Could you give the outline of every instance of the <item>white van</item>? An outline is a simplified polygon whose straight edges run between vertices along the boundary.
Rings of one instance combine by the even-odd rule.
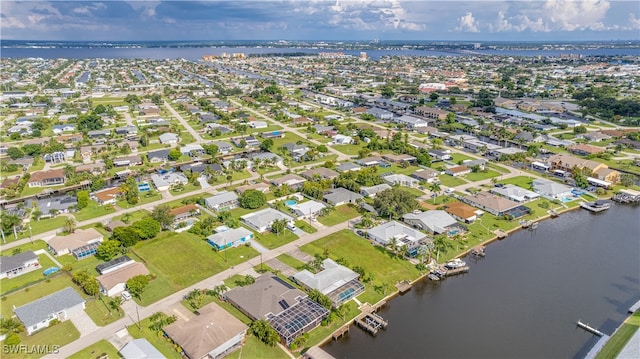
[[[123,300],[127,301],[131,299],[132,299],[132,298],[131,294],[127,291],[123,291],[121,294],[121,295],[123,299]]]
[[[287,224],[287,228],[291,231],[294,232],[298,229],[297,228],[293,222],[288,222]]]

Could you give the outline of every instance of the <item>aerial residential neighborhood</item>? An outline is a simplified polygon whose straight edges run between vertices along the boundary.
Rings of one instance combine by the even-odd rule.
[[[374,334],[388,323],[375,311],[422,279],[437,281],[470,271],[461,258],[482,255],[491,241],[573,209],[607,210],[600,200],[640,201],[639,59],[631,56],[614,56],[606,60],[588,56],[540,58],[472,55],[455,57],[368,57],[364,49],[359,57],[329,50],[296,56],[209,55],[198,60],[5,58],[1,59],[0,138],[2,233],[1,254],[2,339],[12,345],[49,343],[60,356],[95,357],[102,352],[127,358],[318,357],[323,343],[342,337],[353,323]],[[601,99],[614,100],[615,106],[604,108]]]

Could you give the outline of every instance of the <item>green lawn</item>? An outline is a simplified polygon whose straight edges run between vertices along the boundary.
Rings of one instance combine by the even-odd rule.
[[[80,337],[80,333],[70,320],[67,320],[52,327],[46,328],[30,336],[26,335],[26,331],[20,334],[21,340],[22,338],[20,345],[26,346],[26,348],[35,348],[36,346],[53,348],[54,346],[61,347],[74,341]],[[37,352],[27,353],[23,352],[18,354],[3,354],[1,358],[6,359],[21,358],[19,359],[34,358],[39,358],[45,355],[47,353],[38,353]]]
[[[636,311],[633,315],[626,320],[622,325],[613,335],[596,356],[596,359],[613,359],[617,357],[628,342],[640,327],[640,311]]]
[[[360,215],[355,207],[348,204],[346,205],[342,205],[337,207],[332,211],[326,215],[318,217],[317,220],[321,223],[327,226],[332,226],[343,222],[356,217]]]
[[[303,220],[297,220],[294,222],[296,226],[302,230],[307,233],[313,233],[317,232],[317,229],[307,222]]]
[[[202,188],[201,187],[200,185],[196,186],[190,183],[187,184],[177,189],[173,187],[168,191],[173,195],[175,195],[194,191]]]
[[[109,304],[109,300],[112,298],[102,296],[98,299],[90,298],[87,299],[86,304],[85,311],[97,326],[104,326],[109,324],[121,318],[124,314],[121,310],[115,311],[110,309]]]
[[[115,209],[111,206],[100,206],[97,202],[90,200],[89,205],[81,210],[73,214],[77,221],[82,221],[109,214],[115,212]]]
[[[13,314],[13,306],[18,307],[68,287],[73,287],[79,294],[82,293],[72,282],[70,276],[65,273],[60,274],[55,276],[48,281],[42,282],[22,290],[15,292],[3,297],[0,308],[0,311],[3,317],[10,318]]]
[[[2,294],[21,288],[33,283],[46,280],[46,278],[43,274],[43,270],[57,265],[47,256],[43,254],[39,254],[38,259],[40,264],[40,268],[19,276],[11,278],[4,278],[0,280],[0,290]]]
[[[200,237],[187,232],[178,233],[168,232],[163,232],[157,238],[147,242],[141,242],[135,246],[133,252],[144,260],[151,272],[157,276],[143,292],[142,304],[147,305],[175,291],[193,284],[256,256],[258,252],[248,246],[241,246],[218,253]]]
[[[268,346],[252,335],[247,334],[245,343],[241,348],[226,356],[226,358],[233,359],[252,359],[256,358],[267,359],[287,359],[291,357],[283,351],[279,346]]]
[[[378,171],[376,171],[380,174],[388,173],[389,172],[397,174],[401,174],[410,175],[414,173],[416,171],[420,169],[419,167],[410,165],[405,167],[399,166],[395,164],[391,164],[391,166],[386,168],[378,167]]]
[[[36,240],[32,243],[27,243],[13,248],[2,250],[0,253],[0,255],[5,256],[9,256],[13,255],[13,251],[17,249],[21,252],[30,251],[28,250],[35,251],[41,249],[47,249],[48,247],[47,243],[43,240]]]
[[[26,226],[27,229],[21,233],[18,234],[18,239],[29,238],[30,234],[34,235],[62,228],[65,221],[67,217],[63,216],[58,216],[54,218],[41,219],[37,221],[31,220]],[[11,235],[6,238],[8,242],[15,240],[15,236]],[[32,228],[29,232],[29,225]]]
[[[126,328],[133,338],[145,338],[168,359],[182,359],[182,357],[174,347],[171,341],[163,336],[158,332],[152,331],[149,327],[151,323],[149,318],[148,318]]]
[[[337,145],[331,146],[338,151],[347,155],[358,155],[358,152],[364,147],[361,145],[349,144],[346,144],[342,145]]]
[[[285,254],[280,254],[277,258],[279,261],[295,269],[300,270],[301,270],[305,269],[305,263],[289,255]]]
[[[492,170],[487,170],[485,171],[479,171],[470,173],[464,176],[464,178],[472,182],[484,180],[500,176],[500,173],[497,172]]]
[[[534,179],[533,177],[525,176],[515,176],[517,177],[508,178],[504,180],[498,181],[498,183],[507,184],[512,184],[520,187],[526,189],[530,190],[532,188],[531,186],[532,182]]]
[[[130,213],[129,220],[129,224],[149,216],[151,212],[144,210],[139,210],[131,212]],[[120,216],[113,217],[113,220],[121,220],[125,216],[123,215],[118,215]]]
[[[72,355],[67,359],[80,359],[95,358],[103,354],[107,354],[109,359],[115,359],[120,358],[120,356],[117,349],[110,343],[107,340],[103,339],[80,351]]]
[[[269,232],[260,233],[255,235],[255,239],[264,246],[269,249],[273,249],[295,240],[298,239],[298,236],[286,229],[283,234],[277,234]]]
[[[492,169],[503,174],[509,173],[510,171],[502,166],[497,165],[492,163],[487,163],[484,167]]]
[[[468,160],[474,160],[475,158],[462,154],[453,152],[451,155],[452,159],[450,161],[457,164],[461,163],[461,161]]]
[[[438,177],[440,181],[441,184],[448,187],[455,187],[464,184],[468,183],[460,178],[444,174],[446,175],[441,175]]]
[[[33,195],[38,194],[44,191],[46,189],[43,187],[31,187],[25,186],[22,192],[21,191],[21,196],[25,197]],[[58,185],[56,186],[50,186],[45,188],[53,190],[60,189],[61,189],[65,187],[65,185]]]
[[[307,350],[311,347],[318,344],[327,337],[346,323],[354,318],[360,314],[360,310],[357,308],[357,304],[352,300],[345,304],[346,308],[346,312],[343,319],[337,316],[333,322],[327,326],[320,326],[316,328],[309,333],[309,338],[305,344],[303,350]]]
[[[386,249],[379,246],[375,246],[349,230],[342,230],[301,247],[302,250],[312,255],[319,254],[323,254],[324,250],[328,249],[329,253],[329,257],[335,260],[342,258],[346,259],[349,267],[360,266],[365,269],[365,277],[368,273],[373,274],[373,279],[372,284],[379,285],[386,283],[392,287],[397,283],[403,280],[412,280],[418,277],[419,273],[415,266],[408,261],[396,256],[389,254]],[[383,293],[374,292],[367,290],[360,298],[373,304],[384,297]]]

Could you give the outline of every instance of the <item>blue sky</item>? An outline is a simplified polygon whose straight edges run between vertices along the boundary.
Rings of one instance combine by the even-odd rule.
[[[21,1],[1,0],[0,39],[49,40],[276,40],[465,40],[471,41],[600,40],[640,40],[640,5],[637,1],[593,0],[465,1],[395,0],[327,1],[323,0],[189,1]]]

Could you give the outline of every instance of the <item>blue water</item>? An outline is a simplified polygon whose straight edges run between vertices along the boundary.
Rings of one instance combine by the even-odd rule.
[[[143,192],[150,191],[150,185],[147,183],[140,183],[137,185],[140,192]]]
[[[290,207],[296,205],[297,203],[297,201],[295,200],[287,200],[283,203],[285,203],[285,205]]]

